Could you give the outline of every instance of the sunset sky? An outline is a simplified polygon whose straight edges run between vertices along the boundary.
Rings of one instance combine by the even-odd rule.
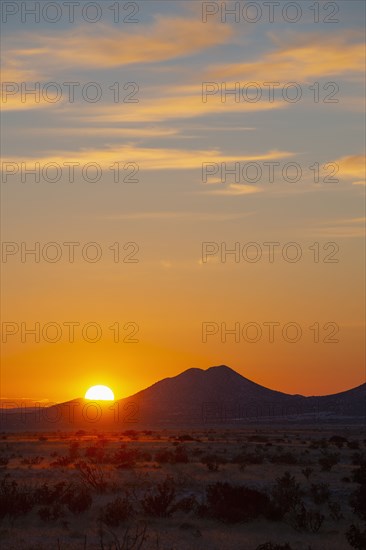
[[[301,1],[302,16],[296,23],[285,22],[280,10],[271,24],[266,11],[257,23],[211,15],[202,22],[202,2],[139,1],[138,23],[121,21],[132,10],[122,9],[117,23],[107,8],[95,24],[84,20],[77,9],[72,24],[64,12],[58,22],[22,20],[20,14],[8,15],[2,26],[3,83],[2,166],[2,338],[1,399],[58,402],[81,396],[95,383],[110,386],[117,398],[128,396],[159,380],[191,368],[225,364],[259,384],[285,392],[312,395],[335,393],[365,383],[364,234],[365,211],[364,124],[364,2],[337,1],[339,22],[321,22],[329,13],[320,1],[320,23],[314,23],[313,2]],[[230,335],[223,342],[222,323],[229,329],[255,322],[263,332],[257,343]],[[298,323],[303,334],[297,343],[286,341],[281,332],[287,323]],[[298,182],[286,181],[281,172],[287,163],[296,163],[303,172]],[[247,178],[222,177],[222,163],[232,170],[236,162],[247,168]],[[28,167],[53,165],[39,179],[22,171],[21,162]],[[222,82],[229,89],[240,83],[239,102],[231,94],[221,101]],[[231,254],[222,262],[222,242],[228,251],[237,245],[242,253],[237,263]],[[31,94],[22,99],[22,86],[33,87],[40,82],[39,102]],[[256,263],[244,253],[252,242],[263,254]],[[50,343],[56,332],[42,330],[49,322],[63,328],[60,340]],[[217,243],[218,252],[202,258],[202,243]],[[21,242],[31,249],[40,246],[40,262],[23,252]],[[89,323],[98,323],[101,339],[92,343],[96,331],[81,330]],[[257,102],[249,88],[248,83],[260,85],[263,95]],[[80,170],[89,163],[97,163],[103,175],[93,182],[96,169]],[[269,182],[266,163],[276,163],[274,182]],[[121,163],[120,180],[129,175],[130,182],[114,181],[116,163]],[[40,325],[40,341],[23,331]],[[282,255],[300,251],[303,257],[294,263]],[[139,102],[113,102],[119,86],[120,97]],[[279,323],[270,342],[268,323]],[[338,325],[337,342],[325,342]],[[288,90],[289,100],[284,99],[282,90],[289,83],[297,84]],[[278,82],[271,99],[267,82]],[[262,178],[255,182],[255,166],[262,168]],[[75,162],[74,181],[70,181],[69,164]],[[202,338],[204,325],[216,333]],[[272,258],[267,243],[278,242]],[[74,102],[69,101],[70,83],[74,83]],[[74,262],[69,261],[70,244],[74,242]],[[98,262],[88,261],[98,251],[103,253]],[[315,164],[319,164],[319,182],[314,182]],[[299,89],[302,95],[297,102],[290,100]],[[73,340],[69,337],[70,323],[75,323]],[[102,90],[100,100],[93,102],[95,91]],[[117,246],[119,242],[120,261],[114,262]],[[294,168],[289,168],[287,181],[294,177]],[[202,88],[212,91],[203,101]],[[119,342],[115,342],[117,324],[120,329]],[[138,342],[122,342],[129,335]],[[63,167],[58,179],[55,166]],[[59,262],[51,260],[61,250]],[[319,343],[314,337],[319,323]],[[54,102],[56,89],[63,93]],[[83,251],[86,243],[98,243]]]

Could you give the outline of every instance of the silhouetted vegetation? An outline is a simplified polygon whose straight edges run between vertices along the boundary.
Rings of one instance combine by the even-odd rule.
[[[168,517],[174,512],[174,502],[176,494],[176,489],[174,481],[171,477],[167,477],[164,482],[157,484],[156,489],[146,494],[142,501],[142,507],[147,514],[158,517]]]

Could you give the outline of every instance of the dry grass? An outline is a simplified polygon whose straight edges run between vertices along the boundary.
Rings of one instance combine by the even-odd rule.
[[[61,505],[45,504],[40,496],[27,512],[5,514],[0,520],[0,536],[7,550],[66,550],[136,548],[144,550],[253,550],[268,541],[279,544],[288,543],[293,550],[351,549],[344,534],[352,523],[362,526],[362,519],[356,516],[349,503],[350,496],[359,486],[353,479],[353,473],[366,451],[365,442],[358,429],[330,426],[323,428],[256,428],[218,429],[99,434],[4,434],[0,440],[0,479],[18,483],[17,490],[26,490],[32,495],[45,483],[50,490],[62,481],[67,489],[64,497],[58,497]],[[291,512],[280,518],[269,518],[262,514],[246,522],[228,523],[213,519],[206,507],[206,488],[218,482],[247,486],[270,496],[276,479],[282,476],[288,471],[301,487],[303,503],[307,509],[325,516],[318,531],[297,530]],[[174,485],[174,494],[168,505],[166,514],[155,512],[165,505],[159,492],[168,478]],[[330,453],[338,457],[329,471],[323,470],[321,460]],[[76,487],[83,489],[76,504],[77,513],[69,503],[69,495]],[[329,496],[317,497],[320,484],[328,484]],[[345,437],[348,441],[329,440],[335,435]],[[91,504],[89,508],[85,492],[91,495]],[[149,502],[154,502],[154,510],[149,510]],[[41,508],[51,509],[42,515]]]

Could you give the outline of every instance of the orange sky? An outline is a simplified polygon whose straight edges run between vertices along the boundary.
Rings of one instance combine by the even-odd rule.
[[[278,19],[272,24],[240,25],[213,17],[203,24],[199,8],[185,1],[171,3],[142,2],[138,25],[116,25],[109,14],[93,26],[77,18],[74,24],[23,24],[14,17],[4,27],[4,81],[8,83],[2,100],[4,140],[2,194],[2,338],[1,399],[63,401],[83,395],[91,384],[110,385],[117,398],[127,396],[167,376],[173,376],[188,368],[226,364],[254,381],[276,390],[307,395],[336,393],[365,382],[364,297],[364,122],[362,117],[364,89],[363,3],[340,1],[340,24],[313,23],[309,9],[295,26]],[[263,89],[261,101],[222,101],[221,84],[231,87],[256,81]],[[298,102],[285,101],[281,89],[292,81],[303,94]],[[87,101],[81,90],[92,81],[103,91],[98,102]],[[282,176],[289,163],[301,168],[302,176],[295,184]],[[46,90],[51,81],[63,91],[59,101],[49,101]],[[32,86],[41,83],[39,102],[32,94],[22,99],[22,85]],[[250,323],[262,331],[256,343],[243,336]],[[204,82],[216,83],[218,92],[201,100]],[[137,102],[115,102],[116,82],[124,99],[132,92]],[[67,82],[77,82],[74,103],[67,95]],[[278,82],[271,102],[265,82]],[[274,181],[268,181],[268,163],[275,163]],[[39,182],[25,170],[34,168],[40,166]],[[301,329],[301,337],[293,342],[292,323]],[[263,175],[259,181],[248,181],[258,167]],[[268,323],[275,323],[274,342],[270,342]],[[202,257],[202,243],[209,243],[210,255]],[[210,166],[213,173],[203,178],[203,166]],[[25,330],[40,326],[37,338]],[[115,182],[115,163],[120,163],[119,181]],[[238,165],[240,180],[228,172]],[[211,333],[204,342],[202,332],[207,325]],[[70,181],[69,163],[75,165],[74,178]],[[294,252],[302,254],[298,262],[290,261]],[[320,182],[314,180],[315,166],[319,167]],[[251,259],[255,249],[261,253],[257,262]],[[25,251],[39,248],[39,258]],[[276,243],[272,258],[267,242]],[[225,336],[225,327],[240,332]],[[332,91],[337,102],[325,101]],[[74,324],[74,338],[69,337],[70,324]],[[237,256],[224,253],[236,248]],[[317,88],[321,99],[313,100]]]

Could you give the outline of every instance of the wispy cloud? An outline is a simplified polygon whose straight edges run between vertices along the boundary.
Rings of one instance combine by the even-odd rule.
[[[260,101],[255,103],[245,102],[232,102],[222,103],[220,96],[212,97],[210,101],[205,104],[202,100],[202,86],[182,86],[179,90],[166,88],[160,90],[158,97],[146,98],[133,110],[125,106],[117,108],[116,104],[87,106],[76,114],[74,108],[70,108],[65,114],[82,122],[90,122],[103,124],[120,122],[124,123],[139,122],[155,122],[169,120],[189,119],[216,114],[223,114],[234,113],[241,114],[264,111],[269,111],[286,108],[289,104],[281,100],[271,103],[267,101]],[[154,90],[155,95],[158,90]]]
[[[355,185],[365,185],[366,181],[366,155],[350,155],[338,159],[334,161],[339,167],[339,175],[340,179],[353,180],[352,183]]]
[[[219,189],[214,189],[207,192],[208,194],[215,195],[237,196],[250,194],[262,192],[264,189],[257,186],[240,184],[229,184],[227,187]]]
[[[180,220],[184,221],[188,220],[193,221],[227,221],[241,219],[253,213],[239,213],[202,212],[184,211],[147,211],[145,212],[141,212],[123,213],[106,216],[104,216],[100,219],[113,221],[114,220],[134,220],[138,221],[143,220],[162,221],[166,220],[169,221],[174,220],[178,221]]]
[[[147,170],[182,170],[202,168],[202,163],[241,162],[261,160],[270,160],[290,157],[295,154],[287,151],[271,151],[255,154],[229,155],[222,153],[219,149],[197,150],[161,148],[152,148],[140,147],[134,144],[115,146],[102,149],[86,149],[75,151],[50,152],[47,156],[23,158],[3,158],[3,162],[18,162],[33,163],[38,162],[42,165],[49,163],[56,163],[61,166],[66,162],[77,162],[83,165],[89,162],[97,162],[103,168],[109,169],[112,164],[120,161],[137,163],[140,169]]]
[[[348,218],[332,220],[327,221],[321,224],[316,228],[311,233],[320,236],[338,238],[365,238],[365,226],[366,218],[362,217],[355,217],[353,218]]]
[[[139,25],[138,31],[135,27],[131,32],[103,24],[76,27],[71,30],[55,32],[41,35],[28,33],[15,37],[18,44],[27,44],[18,46],[13,50],[13,54],[19,59],[28,59],[31,63],[41,64],[45,66],[93,68],[109,68],[133,64],[152,63],[188,56],[216,45],[225,43],[232,34],[231,26],[213,22],[203,26],[198,18],[156,16],[153,24]]]
[[[298,34],[289,34],[281,38],[270,35],[277,46],[277,50],[266,53],[260,58],[250,62],[242,63],[235,63],[212,66],[206,74],[213,80],[231,79],[243,82],[266,82],[270,81],[282,83],[291,81],[308,82],[312,79],[330,77],[340,75],[346,76],[356,73],[363,74],[365,63],[365,53],[363,41],[358,33],[347,33],[331,37],[327,34]]]

